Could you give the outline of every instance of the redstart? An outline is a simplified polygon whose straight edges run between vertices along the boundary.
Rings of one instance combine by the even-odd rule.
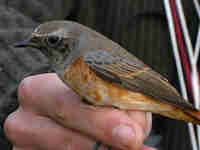
[[[150,112],[179,120],[183,120],[187,122],[191,122],[196,124],[200,124],[200,113],[191,104],[186,102],[172,85],[162,76],[153,70],[118,44],[112,41],[99,33],[80,24],[68,21],[52,21],[45,23],[38,26],[31,35],[29,39],[14,46],[17,47],[33,47],[38,49],[48,58],[50,63],[60,78],[66,85],[70,87],[79,95],[90,103],[97,106],[111,106],[125,110],[136,110]]]

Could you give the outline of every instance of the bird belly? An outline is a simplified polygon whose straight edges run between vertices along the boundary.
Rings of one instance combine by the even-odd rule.
[[[88,65],[84,63],[83,58],[79,57],[72,65],[65,70],[64,74],[61,78],[66,84],[72,88],[75,92],[86,100],[94,105],[101,106],[110,106],[125,110],[135,110],[151,112],[157,114],[171,118],[179,120],[184,120],[187,122],[191,122],[200,124],[199,120],[187,114],[181,109],[171,104],[162,102],[158,100],[156,100],[144,95],[144,94],[124,89],[113,83],[104,80],[98,76],[90,69]],[[195,112],[191,112],[188,110],[189,113],[197,113]]]
[[[104,80],[95,74],[84,61],[82,57],[80,57],[68,68],[66,69],[64,74],[62,78],[63,81],[75,91],[79,95],[91,103],[95,105],[113,106],[121,109],[125,109],[149,111],[166,111],[164,110],[165,108],[167,112],[171,109],[171,105],[163,108],[159,105],[163,105],[161,103],[157,102],[146,96],[141,93],[130,91],[126,89],[124,89],[113,83]]]

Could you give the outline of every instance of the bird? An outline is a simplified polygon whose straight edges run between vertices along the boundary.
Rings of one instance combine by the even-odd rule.
[[[95,106],[112,107],[123,110],[135,110],[149,112],[163,116],[196,124],[200,124],[200,112],[191,104],[184,99],[175,88],[171,85],[167,79],[140,60],[121,46],[103,35],[92,29],[76,22],[63,20],[53,20],[41,24],[37,27],[35,29],[27,40],[15,44],[15,47],[32,47],[37,49],[43,53],[48,58],[49,62],[61,80],[83,98],[83,100]]]

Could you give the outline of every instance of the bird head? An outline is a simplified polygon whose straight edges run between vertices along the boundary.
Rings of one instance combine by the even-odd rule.
[[[42,24],[37,27],[36,28],[32,33],[28,39],[24,41],[16,43],[14,46],[19,48],[22,47],[32,47],[37,49],[43,53],[48,59],[50,64],[55,71],[56,71],[58,75],[62,76],[63,74],[65,69],[72,64],[74,60],[78,57],[88,53],[88,51],[92,51],[100,49],[105,49],[108,47],[111,49],[118,49],[119,45],[114,43],[99,33],[95,32],[97,31],[92,30],[85,26],[74,22],[60,20],[62,21],[50,21]]]
[[[19,48],[22,47],[31,47],[35,48],[39,50],[48,58],[50,63],[55,70],[57,72],[61,72],[67,64],[70,64],[75,56],[79,54],[78,49],[79,38],[81,33],[81,29],[76,26],[79,26],[79,24],[73,22],[67,21],[51,21],[40,25],[35,29],[27,40],[20,42],[16,43],[14,46]]]

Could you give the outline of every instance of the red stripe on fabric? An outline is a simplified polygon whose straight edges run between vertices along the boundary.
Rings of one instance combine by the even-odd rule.
[[[183,39],[182,34],[181,28],[180,26],[178,17],[177,10],[174,0],[170,0],[170,4],[172,12],[173,19],[174,21],[175,29],[179,51],[181,58],[182,64],[184,69],[184,73],[186,77],[186,82],[189,92],[190,96],[193,96],[192,87],[191,76],[191,72],[190,65],[189,63],[187,54],[185,48]]]

